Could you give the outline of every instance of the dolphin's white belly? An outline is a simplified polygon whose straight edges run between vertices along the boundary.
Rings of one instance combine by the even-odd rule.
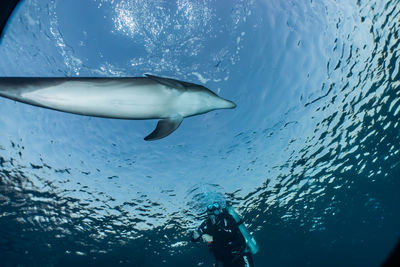
[[[177,92],[174,90],[166,89],[163,85],[156,83],[147,83],[135,84],[116,81],[103,82],[71,81],[65,81],[65,82],[46,87],[24,92],[21,92],[21,98],[41,106],[72,113],[93,116],[128,119],[147,119],[164,118],[173,115],[175,111],[174,102]]]

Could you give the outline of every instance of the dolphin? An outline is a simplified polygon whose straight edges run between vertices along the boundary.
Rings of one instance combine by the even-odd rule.
[[[206,113],[218,109],[236,108],[236,104],[231,101],[222,98],[204,86],[174,79],[161,77],[145,74],[147,77],[117,78],[100,78],[92,77],[88,78],[74,77],[39,78],[23,77],[0,77],[0,96],[24,103],[55,110],[82,115],[109,118],[137,120],[152,119],[160,119],[154,131],[144,138],[147,141],[160,139],[166,137],[178,128],[184,118]]]

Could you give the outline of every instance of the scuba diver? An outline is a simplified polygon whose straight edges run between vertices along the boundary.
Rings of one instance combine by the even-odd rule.
[[[195,230],[193,232],[191,238],[195,243],[201,239],[207,243],[216,260],[214,266],[218,266],[218,263],[221,262],[223,267],[250,267],[254,266],[252,257],[259,249],[257,244],[244,225],[243,222],[233,208],[229,206],[223,209],[219,203],[216,202],[207,206],[207,219]]]

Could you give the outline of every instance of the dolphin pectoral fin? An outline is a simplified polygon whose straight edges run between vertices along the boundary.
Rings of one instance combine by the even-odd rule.
[[[175,88],[181,90],[186,90],[186,88],[182,82],[174,79],[169,78],[165,78],[152,75],[148,74],[145,74],[148,78],[153,80],[168,87]]]
[[[153,132],[144,138],[144,140],[149,141],[151,141],[163,138],[167,136],[177,129],[183,120],[183,116],[177,116],[171,118],[159,120],[157,126]]]

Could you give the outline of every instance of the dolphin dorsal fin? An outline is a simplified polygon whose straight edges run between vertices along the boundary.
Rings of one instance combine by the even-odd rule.
[[[168,87],[175,88],[181,90],[186,90],[184,83],[178,80],[156,76],[149,74],[145,74],[145,76],[152,80],[153,80]]]
[[[178,115],[170,118],[159,120],[157,125],[154,131],[150,134],[144,138],[144,140],[149,141],[151,141],[163,138],[167,136],[177,129],[183,120],[182,116]]]

